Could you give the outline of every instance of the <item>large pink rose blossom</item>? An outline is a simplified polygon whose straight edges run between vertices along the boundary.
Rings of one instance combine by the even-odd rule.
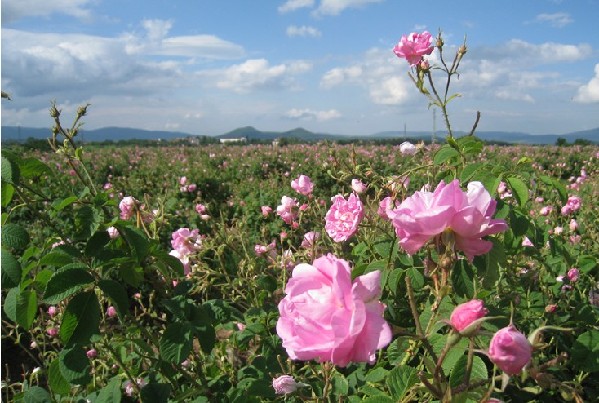
[[[286,296],[278,305],[280,316],[276,328],[289,357],[295,360],[308,360],[329,361],[336,365],[343,367],[352,362],[363,362],[374,363],[376,357],[375,352],[389,344],[392,338],[391,329],[383,317],[385,307],[379,300],[381,292],[379,271],[374,271],[358,277],[352,282],[350,264],[346,261],[329,254],[316,259],[313,264],[301,263],[295,267],[285,289]]]
[[[455,240],[455,248],[464,252],[471,262],[474,256],[487,253],[492,247],[492,242],[483,240],[482,237],[504,231],[508,228],[505,221],[491,218],[495,211],[496,203],[480,182],[469,182],[467,193],[461,190],[457,179],[448,184],[442,181],[433,192],[422,190],[407,198],[395,209],[388,214],[392,219],[401,247],[410,254],[414,254],[427,242],[447,230],[451,230]]]
[[[171,243],[172,247],[176,250],[182,255],[190,255],[195,253],[201,248],[202,242],[198,229],[181,228],[176,231],[172,233],[172,238]]]
[[[331,207],[325,215],[325,228],[327,232],[335,242],[344,242],[357,232],[358,226],[364,215],[363,206],[358,196],[354,192],[346,199],[341,195],[336,195],[331,199],[333,203]]]
[[[520,332],[511,324],[506,327],[497,331],[491,339],[489,348],[488,355],[492,362],[503,371],[509,375],[516,375],[530,362],[532,355],[532,347],[525,335]]]
[[[460,333],[469,327],[472,323],[486,315],[488,311],[484,306],[483,300],[474,299],[458,305],[453,311],[450,317],[450,323],[452,327]]]
[[[291,182],[291,186],[294,190],[303,195],[308,196],[313,192],[313,188],[314,186],[311,180],[308,176],[304,175],[300,175],[297,179],[295,179]]]
[[[434,48],[432,44],[432,36],[429,32],[425,31],[421,33],[411,33],[406,37],[404,34],[397,45],[393,49],[393,51],[398,57],[406,59],[411,66],[418,64],[422,59],[424,55],[430,55]]]

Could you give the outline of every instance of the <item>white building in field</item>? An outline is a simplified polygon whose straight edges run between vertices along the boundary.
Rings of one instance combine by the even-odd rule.
[[[247,137],[242,137],[238,138],[221,138],[220,141],[221,144],[241,143],[246,143],[247,141]]]

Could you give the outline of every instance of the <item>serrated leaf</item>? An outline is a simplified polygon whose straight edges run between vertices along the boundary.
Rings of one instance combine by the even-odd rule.
[[[87,239],[98,230],[103,221],[104,216],[102,210],[88,205],[84,205],[76,211],[75,219],[76,237],[80,239]]]
[[[476,256],[473,262],[477,269],[477,273],[479,277],[482,277],[483,281],[483,285],[485,289],[491,289],[495,287],[495,283],[499,278],[500,268],[506,266],[506,254],[503,245],[495,238],[488,239],[493,243],[493,247],[486,255]]]
[[[150,243],[146,235],[139,229],[134,227],[118,224],[115,225],[115,226],[123,237],[131,249],[132,252],[137,259],[137,261],[141,263],[147,256],[149,252],[150,247]]]
[[[144,403],[164,403],[168,402],[169,395],[171,390],[169,384],[163,383],[159,383],[154,380],[150,380],[148,384],[141,389],[141,401]]]
[[[52,204],[52,208],[56,211],[62,211],[63,209],[77,201],[79,199],[75,196],[71,196],[63,199],[56,199]]]
[[[459,260],[454,266],[451,272],[451,278],[454,292],[459,296],[467,298],[472,296],[474,291],[474,274],[471,267],[469,263],[464,260]]]
[[[381,367],[368,371],[365,378],[366,382],[375,383],[377,383],[381,381],[387,377],[389,372],[385,369]]]
[[[95,257],[101,254],[104,248],[110,241],[110,236],[105,230],[101,230],[94,233],[91,237],[87,242],[84,252],[85,255],[91,257]]]
[[[6,246],[10,248],[17,249],[23,249],[28,246],[29,240],[29,236],[27,232],[24,228],[17,224],[7,224],[2,227],[1,238],[2,246]]]
[[[94,402],[95,403],[120,403],[122,397],[121,388],[121,380],[119,376],[115,376],[105,387],[100,390]]]
[[[417,291],[423,288],[425,283],[423,274],[417,269],[412,267],[409,267],[406,272],[409,277],[410,277],[413,289]]]
[[[52,173],[51,169],[45,164],[36,158],[30,157],[21,160],[19,164],[20,174],[22,178],[32,178],[40,176],[44,174]]]
[[[51,396],[50,396],[49,392],[42,388],[37,386],[33,386],[28,388],[23,395],[23,399],[24,403],[48,403],[52,402]]]
[[[91,366],[85,350],[80,344],[75,344],[70,347],[66,347],[58,355],[60,373],[61,373],[65,380],[71,384],[81,385],[85,385],[91,381]]]
[[[435,154],[434,159],[433,161],[435,165],[440,165],[447,161],[448,161],[459,156],[459,152],[455,149],[448,145],[443,145]]]
[[[187,358],[191,350],[193,337],[192,338],[193,331],[192,327],[187,323],[175,322],[168,325],[161,338],[160,343],[160,356],[167,361],[175,364],[179,364]]]
[[[2,289],[12,288],[17,286],[20,284],[22,273],[22,269],[19,261],[8,251],[2,248],[0,258],[1,264],[0,268],[1,272],[1,281]]]
[[[450,385],[453,389],[463,383],[466,371],[468,355],[462,355],[457,361],[450,374]],[[469,383],[474,383],[475,381],[486,380],[488,377],[488,373],[487,368],[483,360],[478,355],[473,355],[472,367],[469,379]]]
[[[4,208],[8,206],[12,200],[14,193],[14,187],[12,184],[2,181],[1,184],[1,206]]]
[[[581,334],[576,340],[571,350],[571,361],[575,367],[582,371],[589,372],[599,372],[599,331],[592,329]]]
[[[125,289],[119,282],[112,280],[108,279],[104,279],[99,281],[98,285],[103,292],[105,296],[109,298],[113,303],[117,311],[119,317],[123,317],[128,314],[129,303],[127,293]]]
[[[99,325],[101,317],[101,310],[95,291],[91,290],[82,292],[76,295],[70,300],[64,313],[60,329],[60,337],[63,343],[67,345],[76,343],[80,343],[84,344],[88,343],[92,335],[99,333]]]
[[[1,160],[1,173],[0,173],[2,181],[13,184],[18,184],[20,177],[20,173],[18,165],[14,162],[2,155]]]
[[[49,304],[56,304],[62,301],[83,289],[94,281],[94,277],[85,269],[77,267],[64,267],[55,272],[47,283],[44,298],[45,302]]]
[[[508,177],[506,180],[512,190],[513,194],[517,201],[520,206],[524,207],[527,202],[529,198],[529,193],[527,185],[520,178],[516,177]]]
[[[16,287],[9,290],[5,298],[4,304],[3,308],[6,315],[11,321],[15,322],[17,321],[16,316],[17,298],[20,293],[20,287]]]
[[[482,163],[471,163],[473,164],[466,165],[462,171],[460,175],[460,180],[462,183],[466,183],[470,181],[474,174],[480,170],[483,165]]]
[[[397,366],[389,372],[387,380],[387,385],[395,401],[401,401],[409,389],[415,384],[418,379],[416,369],[409,366]]]
[[[31,290],[22,290],[17,297],[16,302],[16,320],[18,324],[22,326],[25,330],[29,330],[35,318],[37,311],[37,295],[35,291]]]
[[[56,248],[42,257],[39,262],[39,266],[43,266],[47,265],[53,267],[61,267],[71,263],[73,263],[73,256],[69,254],[61,248]]]
[[[50,388],[54,393],[62,395],[67,395],[70,391],[71,386],[70,386],[69,382],[65,379],[60,370],[60,359],[56,358],[50,365],[48,371],[48,383]]]

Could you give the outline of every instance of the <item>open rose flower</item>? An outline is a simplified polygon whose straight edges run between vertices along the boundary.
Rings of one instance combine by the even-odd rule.
[[[120,218],[123,220],[127,220],[131,218],[135,212],[136,200],[136,199],[130,196],[126,196],[128,197],[123,197],[119,204],[120,214]]]
[[[425,31],[421,33],[411,33],[406,37],[404,34],[397,45],[393,48],[393,52],[400,58],[404,58],[413,66],[419,63],[422,59],[424,55],[430,55],[434,48],[432,44],[432,36],[429,32]]]
[[[331,207],[325,215],[325,228],[327,232],[335,242],[342,242],[347,240],[357,232],[358,226],[362,219],[364,214],[362,203],[357,195],[353,193],[346,199],[341,195],[337,195],[332,198],[333,203]]]
[[[488,356],[493,363],[503,371],[509,375],[516,375],[530,362],[532,355],[532,347],[525,335],[520,332],[511,324],[506,327],[496,332],[491,340],[488,352]]]
[[[352,283],[350,263],[329,254],[316,259],[313,264],[301,263],[295,267],[285,289],[286,296],[278,305],[280,316],[276,328],[289,357],[295,360],[308,360],[329,361],[336,365],[343,367],[352,362],[363,362],[374,363],[376,350],[385,347],[392,339],[391,329],[383,317],[384,305],[378,300],[381,296],[380,271],[374,271],[358,277]]]
[[[313,191],[313,184],[311,180],[308,176],[304,175],[300,175],[297,179],[294,179],[291,183],[291,187],[296,191],[301,194],[306,196],[310,195]]]
[[[283,196],[281,200],[281,205],[277,206],[277,214],[282,218],[284,222],[290,225],[292,224],[294,220],[298,217],[299,211],[299,205],[296,199],[287,196]]]

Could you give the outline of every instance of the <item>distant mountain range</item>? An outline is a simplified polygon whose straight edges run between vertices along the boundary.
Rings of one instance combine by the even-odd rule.
[[[218,139],[237,138],[245,137],[248,141],[257,140],[272,140],[280,138],[294,138],[306,141],[331,140],[369,140],[401,138],[431,140],[431,133],[423,131],[410,132],[396,131],[385,131],[362,136],[352,136],[316,133],[300,128],[282,132],[274,131],[262,131],[250,126],[238,128],[229,132],[213,137]],[[519,132],[481,131],[476,133],[477,137],[489,141],[495,141],[513,144],[555,144],[558,138],[564,138],[570,145],[577,139],[589,140],[594,143],[599,143],[599,127],[591,130],[573,132],[559,135],[535,135]],[[142,140],[168,140],[179,139],[194,136],[188,133],[172,131],[152,131],[132,128],[112,127],[90,130],[81,130],[80,137],[84,142],[98,142],[110,140],[114,141],[135,139]],[[50,137],[50,129],[12,126],[1,126],[1,141],[24,141],[28,138],[42,139]],[[437,133],[437,140],[441,141],[444,137],[444,133]],[[455,133],[458,137],[466,133]]]

